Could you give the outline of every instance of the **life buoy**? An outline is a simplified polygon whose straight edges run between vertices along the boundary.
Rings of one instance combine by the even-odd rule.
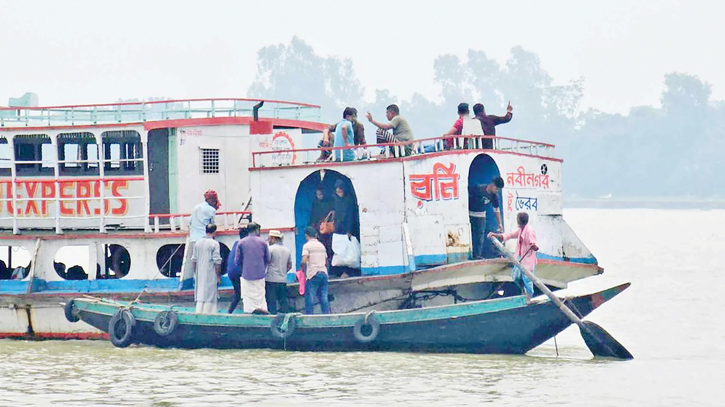
[[[108,331],[110,339],[114,346],[122,348],[130,345],[133,340],[133,333],[136,322],[135,318],[129,309],[119,309],[109,321],[109,327]]]
[[[272,335],[277,338],[283,339],[287,338],[293,334],[296,328],[296,321],[294,315],[278,314],[272,321],[270,328]],[[281,326],[286,318],[287,320],[287,329],[283,331],[281,328]]]
[[[176,312],[170,310],[161,312],[157,315],[154,321],[154,331],[159,335],[164,337],[170,335],[174,331],[178,321],[178,317]]]
[[[72,323],[78,322],[80,319],[77,314],[78,311],[75,309],[74,305],[74,301],[72,298],[69,302],[64,305],[64,313],[67,320]]]
[[[372,314],[370,314],[357,321],[354,327],[353,332],[354,336],[356,340],[362,343],[368,343],[374,341],[377,337],[379,333],[380,329],[380,325],[378,319]],[[366,335],[362,332],[364,326],[369,325],[371,328],[370,334]]]

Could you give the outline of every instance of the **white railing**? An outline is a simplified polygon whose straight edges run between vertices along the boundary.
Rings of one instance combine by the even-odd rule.
[[[445,136],[441,137],[414,140],[409,142],[390,143],[366,145],[343,147],[331,147],[253,152],[252,157],[252,168],[270,168],[297,165],[311,165],[325,163],[332,163],[345,161],[344,151],[352,151],[354,156],[352,161],[369,160],[382,160],[457,150],[484,150],[485,141],[490,140],[495,150],[540,157],[552,158],[555,146],[551,144],[496,136]],[[329,152],[330,156],[326,159],[319,160],[321,152]]]
[[[18,107],[0,108],[0,127],[29,127],[123,123],[134,123],[150,121],[203,118],[232,117],[248,117],[253,115],[254,106],[260,102],[266,102],[258,111],[259,117],[266,118],[316,121],[320,120],[320,107],[316,105],[275,100],[228,98],[210,98],[208,99],[192,99],[106,104],[41,107]]]

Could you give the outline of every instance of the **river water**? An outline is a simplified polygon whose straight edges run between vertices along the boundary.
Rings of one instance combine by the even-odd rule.
[[[587,317],[609,331],[636,356],[632,361],[594,360],[574,326],[525,356],[382,353],[312,353],[259,350],[226,351],[210,350],[163,350],[147,347],[114,348],[110,343],[98,341],[57,341],[31,342],[0,339],[0,406],[90,406],[115,405],[164,406],[230,405],[237,402],[264,405],[477,405],[488,402],[498,405],[615,406],[725,406],[725,284],[723,280],[725,257],[725,210],[567,209],[564,214],[567,221],[598,258],[606,274],[572,284],[567,292],[584,293],[631,280],[633,286]]]

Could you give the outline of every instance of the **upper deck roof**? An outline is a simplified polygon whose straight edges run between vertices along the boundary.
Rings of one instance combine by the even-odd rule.
[[[229,98],[209,98],[207,99],[191,99],[83,105],[51,106],[47,107],[0,107],[0,131],[27,128],[79,127],[160,122],[190,123],[198,126],[208,120],[211,124],[226,124],[225,120],[235,124],[248,121],[252,117],[254,104],[265,103],[258,111],[260,118],[277,120],[281,124],[303,123],[302,127],[318,128],[320,126],[305,126],[304,123],[318,124],[320,117],[320,106],[309,104],[276,100]]]

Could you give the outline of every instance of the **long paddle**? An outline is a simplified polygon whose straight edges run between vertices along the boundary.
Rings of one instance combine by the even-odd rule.
[[[488,237],[497,248],[500,251],[512,262],[519,267],[526,276],[533,281],[540,290],[574,323],[580,328],[580,332],[587,346],[595,357],[610,357],[622,359],[634,359],[629,351],[600,326],[590,321],[583,321],[557,297],[550,291],[546,285],[520,263],[494,236]]]

